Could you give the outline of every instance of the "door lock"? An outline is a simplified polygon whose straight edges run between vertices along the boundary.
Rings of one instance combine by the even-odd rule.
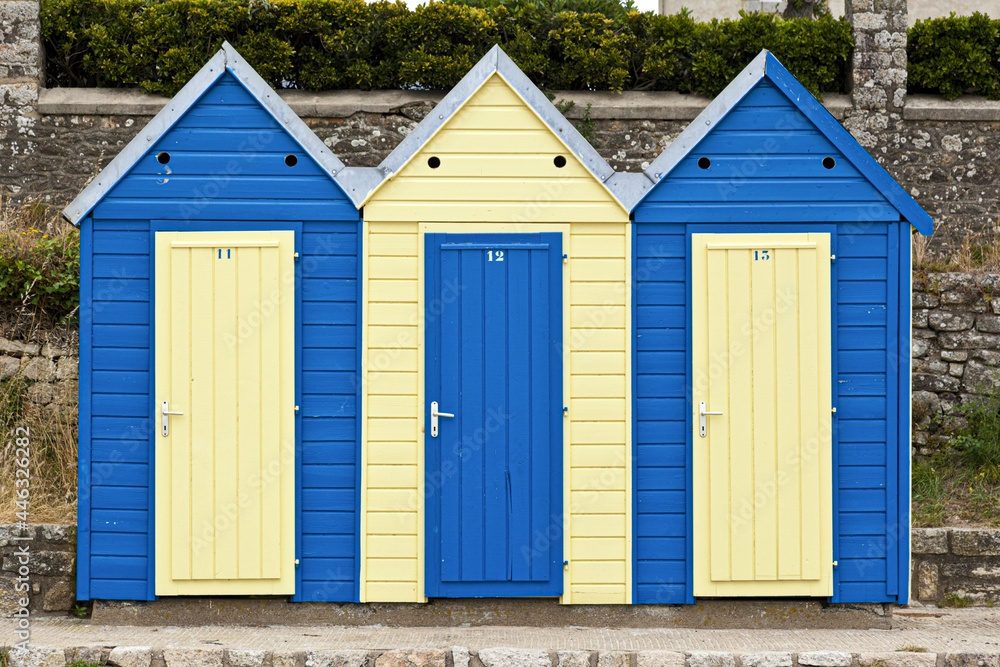
[[[445,417],[452,418],[456,415],[452,413],[440,412],[438,410],[438,403],[435,401],[431,403],[431,437],[438,437],[438,433],[439,417]]]
[[[702,401],[699,404],[699,415],[700,437],[707,437],[707,416],[714,415],[723,415],[723,411],[706,411],[706,402]]]
[[[163,401],[161,404],[161,435],[166,438],[169,434],[169,416],[180,416],[184,414],[183,412],[173,412],[169,411],[168,401]]]

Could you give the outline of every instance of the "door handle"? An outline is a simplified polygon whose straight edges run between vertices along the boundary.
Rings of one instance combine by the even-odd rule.
[[[431,437],[438,437],[438,427],[439,423],[438,418],[443,417],[453,418],[455,416],[453,413],[439,412],[438,409],[438,403],[435,401],[431,403]]]
[[[161,404],[161,435],[166,438],[169,434],[169,416],[180,416],[185,413],[177,411],[173,412],[169,411],[168,401],[163,401]]]
[[[714,415],[723,415],[723,411],[706,411],[706,402],[702,401],[699,404],[699,415],[700,437],[707,437],[707,416]]]

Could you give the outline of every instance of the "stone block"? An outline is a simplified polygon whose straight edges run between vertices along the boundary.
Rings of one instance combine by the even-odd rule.
[[[628,652],[614,651],[603,651],[598,655],[597,667],[629,667],[630,663],[630,658]],[[669,667],[681,667],[683,664],[683,656],[677,653],[678,659],[677,664]]]
[[[65,652],[61,649],[34,647],[27,648],[15,648],[10,650],[8,654],[8,663],[10,667],[65,667]]]
[[[1000,349],[1000,335],[980,332],[970,330],[958,332],[943,332],[937,335],[943,349]]]
[[[0,380],[2,380],[15,375],[20,367],[21,362],[19,358],[8,356],[0,356]]]
[[[22,368],[22,373],[27,379],[39,382],[50,382],[56,379],[56,365],[52,360],[41,357],[34,357],[27,362]]]
[[[193,649],[185,648],[169,648],[163,650],[163,658],[166,667],[223,667],[225,650],[220,648]]]
[[[992,333],[1000,333],[1000,315],[992,314],[980,314],[976,319],[976,330]]]
[[[690,651],[688,655],[686,663],[688,667],[735,667],[735,658],[734,654],[724,651]]]
[[[479,658],[485,667],[551,667],[551,661],[546,651],[540,650],[505,648],[486,648],[479,651]]]
[[[559,651],[557,655],[559,667],[589,667],[590,661],[590,653],[587,651]]]
[[[968,358],[968,352],[964,351],[950,350],[941,350],[941,356],[942,360],[950,362],[965,362]]]
[[[929,345],[927,341],[923,339],[913,339],[911,346],[911,353],[912,357],[918,359],[923,357],[928,353]]]
[[[974,358],[990,366],[995,366],[1000,365],[1000,352],[989,350],[977,350],[973,352]]]
[[[64,524],[40,524],[41,538],[45,541],[52,544],[63,544],[74,548],[76,544],[76,526]]]
[[[743,667],[792,667],[792,657],[791,653],[777,652],[761,652],[741,655],[741,660]]]
[[[968,557],[957,559],[953,562],[944,563],[940,568],[944,579],[957,579],[980,580],[985,583],[990,583],[997,587],[1000,594],[1000,563],[995,562],[996,559],[988,557]]]
[[[471,658],[469,649],[467,647],[459,646],[453,646],[451,647],[453,662],[453,667],[469,667]]]
[[[298,653],[291,651],[274,651],[271,656],[271,663],[270,667],[297,667],[299,655]],[[461,666],[456,664],[456,667],[463,667]]]
[[[859,653],[859,667],[936,667],[937,654],[931,653],[899,652],[885,653]]]
[[[244,650],[230,649],[226,651],[228,660],[230,667],[263,667],[267,656],[267,652],[260,650]]]
[[[948,373],[951,377],[961,378],[964,373],[964,366],[961,364],[953,364],[949,364]]]
[[[31,561],[31,570],[32,574],[44,576],[71,576],[75,569],[75,556],[72,552],[52,551],[35,551]],[[8,556],[3,559],[3,570],[8,571],[14,571],[17,566],[16,559]]]
[[[929,309],[915,309],[912,315],[912,326],[915,328],[928,328],[928,323]]]
[[[975,394],[984,389],[1000,385],[1000,369],[985,365],[975,360],[970,360],[966,365],[963,377],[962,385],[966,391]]]
[[[65,650],[66,664],[70,665],[76,662],[81,661],[91,663],[102,663],[102,658],[103,648],[100,646],[83,646],[81,647],[69,648]]]
[[[957,392],[962,386],[959,380],[952,377],[933,374],[928,374],[914,373],[912,383],[913,390],[918,391],[924,391],[936,393],[947,392]]]
[[[935,296],[926,292],[914,291],[912,297],[912,305],[914,309],[919,309],[936,308],[939,304],[939,299]]]
[[[79,363],[77,357],[65,356],[59,358],[57,362],[57,379],[62,380],[77,380],[79,376],[78,371]]]
[[[962,653],[951,653],[945,654],[943,662],[944,667],[1000,667],[1000,654],[992,653],[960,652]]]
[[[948,553],[948,528],[914,528],[911,533],[911,548],[913,554],[944,554]]]
[[[45,382],[36,382],[29,387],[27,393],[27,400],[37,405],[45,405],[53,401],[54,391],[52,384]]]
[[[975,316],[969,313],[942,311],[938,310],[929,313],[928,318],[928,323],[931,328],[938,331],[963,331],[971,328],[975,320]]]
[[[422,649],[418,650],[391,650],[384,653],[376,659],[375,667],[446,667],[446,651],[441,649]]]
[[[684,667],[686,658],[683,653],[668,651],[642,651],[637,654],[637,667]]]
[[[152,659],[152,651],[151,647],[140,646],[136,647],[116,647],[112,649],[108,658],[108,664],[114,667],[150,667]]]
[[[921,600],[937,600],[939,596],[939,569],[937,564],[926,561],[923,561],[918,564],[916,573],[917,585],[917,598]]]
[[[57,581],[50,585],[46,591],[43,598],[43,610],[48,612],[63,611],[67,611],[71,610],[76,600],[75,591],[72,581],[67,579]]]
[[[887,27],[886,17],[884,14],[871,12],[862,12],[854,14],[853,26],[855,30],[878,30]]]
[[[827,651],[814,651],[797,654],[799,665],[805,665],[811,667],[850,667],[852,660],[852,654],[847,652]]]
[[[363,650],[324,650],[309,652],[306,657],[306,667],[364,667],[367,657],[367,652]]]

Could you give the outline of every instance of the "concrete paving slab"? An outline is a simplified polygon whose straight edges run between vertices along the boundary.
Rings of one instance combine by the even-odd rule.
[[[809,653],[814,652],[894,653],[905,647],[926,649],[926,653],[955,655],[943,664],[963,667],[960,654],[981,653],[1000,655],[1000,609],[986,608],[950,609],[920,608],[897,610],[890,630],[805,629],[732,630],[676,628],[566,627],[547,628],[508,626],[434,627],[338,626],[334,625],[243,627],[209,626],[181,627],[174,626],[152,627],[96,625],[88,621],[64,617],[33,618],[31,625],[31,645],[36,648],[105,647],[153,647],[157,649],[203,649],[262,650],[282,654],[306,651],[314,653],[337,651],[343,654],[400,649],[446,648],[464,647],[473,651],[495,648],[517,649],[530,651],[675,652],[722,651],[737,654],[769,652]],[[0,618],[0,645],[14,645],[17,621]]]

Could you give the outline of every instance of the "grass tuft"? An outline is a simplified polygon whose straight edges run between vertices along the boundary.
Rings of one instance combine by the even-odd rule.
[[[964,608],[971,605],[971,601],[969,598],[955,594],[949,594],[946,598],[938,603],[938,607]]]

